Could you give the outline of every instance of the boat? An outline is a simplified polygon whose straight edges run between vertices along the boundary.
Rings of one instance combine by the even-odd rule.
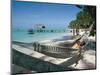
[[[34,34],[34,33],[33,29],[29,29],[28,32],[28,34]]]

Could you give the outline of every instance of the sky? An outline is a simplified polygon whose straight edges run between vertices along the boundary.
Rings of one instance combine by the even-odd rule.
[[[45,25],[47,29],[63,29],[67,28],[69,24],[72,20],[76,19],[76,14],[81,10],[74,5],[62,4],[54,4],[46,3],[30,2],[25,2],[13,1],[12,6],[12,27],[16,29],[20,28],[21,29],[27,29],[32,28],[37,24],[43,24]]]

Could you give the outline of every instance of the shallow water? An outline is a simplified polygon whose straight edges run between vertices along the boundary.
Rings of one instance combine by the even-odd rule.
[[[65,32],[57,33],[40,33],[30,34],[29,35],[27,31],[13,31],[12,34],[12,41],[17,41],[24,42],[28,43],[38,41],[48,40],[55,39],[61,39],[63,35],[64,37],[66,35],[67,36],[68,35],[69,37],[69,34]]]

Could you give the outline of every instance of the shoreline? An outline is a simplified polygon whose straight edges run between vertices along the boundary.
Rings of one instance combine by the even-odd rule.
[[[59,38],[47,40],[39,41],[35,41],[41,44],[45,44],[49,45],[53,44],[52,45],[56,44],[54,45],[59,45],[63,43],[70,43],[74,42],[76,38],[73,38],[73,36],[63,36],[61,37],[58,39]],[[88,39],[89,42],[94,42],[95,44],[96,40],[96,37],[94,36],[89,36]],[[17,42],[20,43],[18,42],[23,43],[27,43],[25,42],[15,41],[13,42]],[[31,44],[35,42],[30,42],[26,44]]]
[[[58,38],[49,39],[47,40],[39,41],[39,43],[47,43],[52,42],[63,41],[67,40],[72,39],[72,35],[73,37],[72,33],[65,33],[63,35],[58,37]],[[67,34],[67,36],[65,35]]]
[[[72,36],[72,33],[68,33],[70,32],[66,33],[56,33],[58,34],[52,33],[47,34],[49,33],[44,34],[46,33],[39,33],[31,35],[27,34],[26,33],[24,38],[24,36],[17,37],[17,35],[14,35],[13,37],[13,41],[17,41],[29,43],[36,42],[38,42],[46,40],[58,40],[62,38],[62,37],[67,35],[68,36]],[[22,37],[23,37],[23,38],[22,39]]]
[[[57,39],[53,39],[47,40],[39,41],[39,43],[46,43],[44,44],[49,43],[57,43],[55,44],[60,43],[66,42],[70,43],[75,42],[73,41],[77,38],[72,38],[73,36],[63,36],[61,38]],[[88,39],[88,41],[95,42],[96,42],[96,37],[94,36],[89,36]],[[66,38],[67,37],[70,37],[68,38],[66,40]],[[64,37],[65,37],[64,39],[63,37]]]

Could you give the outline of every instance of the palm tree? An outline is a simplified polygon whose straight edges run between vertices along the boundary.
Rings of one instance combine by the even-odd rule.
[[[76,18],[79,28],[88,28],[91,22],[92,22],[92,18],[91,18],[90,14],[86,13],[82,11],[80,11],[77,15],[77,20]]]
[[[79,35],[79,28],[80,28],[78,24],[77,20],[74,20],[70,22],[69,28],[72,28],[73,30],[73,35],[74,37],[76,32],[76,35]]]
[[[96,31],[96,7],[94,6],[76,6],[81,9],[83,9],[77,14],[76,19],[76,20],[71,21],[69,25],[70,28],[76,29],[76,32],[79,32],[78,29],[82,28],[83,29],[84,28],[85,29],[89,27],[90,27],[91,23],[92,25],[94,21],[94,28]],[[78,34],[79,33],[77,33],[77,34]]]
[[[91,19],[88,24],[89,27],[92,23],[93,24],[93,28],[91,32],[91,33],[93,36],[96,30],[96,6],[83,6],[77,5],[78,8],[82,9],[82,11],[87,15],[88,14],[90,16],[86,16],[91,18]]]

